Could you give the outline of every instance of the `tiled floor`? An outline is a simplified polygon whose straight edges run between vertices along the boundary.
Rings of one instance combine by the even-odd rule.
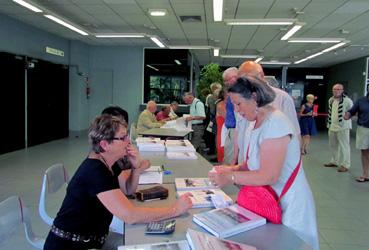
[[[304,168],[314,194],[317,210],[321,249],[369,249],[369,182],[363,183],[357,183],[353,178],[361,174],[360,152],[354,148],[354,139],[352,139],[352,169],[347,173],[339,173],[333,168],[324,168],[322,164],[329,160],[330,156],[328,149],[327,135],[323,133],[313,139],[309,154],[304,157]],[[73,138],[60,140],[11,153],[0,155],[0,200],[4,200],[8,196],[16,194],[21,195],[31,212],[35,232],[41,235],[45,235],[49,229],[39,218],[37,209],[43,171],[52,164],[58,162],[64,163],[71,176],[82,159],[86,157],[88,150],[87,139],[83,138]],[[8,250],[33,249],[24,238],[23,230],[20,226],[17,231],[5,244],[0,245],[0,249]],[[56,212],[59,206],[58,197],[47,209]],[[62,192],[59,196],[63,196]]]

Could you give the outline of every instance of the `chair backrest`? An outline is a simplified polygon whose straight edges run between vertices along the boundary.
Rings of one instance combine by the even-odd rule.
[[[56,192],[62,188],[62,187],[67,185],[69,181],[69,176],[63,164],[59,163],[53,165],[46,170],[43,179],[39,203],[39,213],[41,217],[48,225],[52,225],[54,218],[48,215],[46,211],[46,197],[48,194],[52,194]]]
[[[16,230],[19,225],[23,223],[26,237],[27,240],[30,244],[39,249],[43,249],[45,239],[37,236],[33,232],[27,207],[22,204],[24,204],[22,200],[19,196],[11,196],[5,200],[0,203],[0,244],[10,237]]]

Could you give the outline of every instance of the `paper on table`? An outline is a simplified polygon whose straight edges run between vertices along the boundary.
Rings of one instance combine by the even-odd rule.
[[[162,184],[163,182],[163,174],[162,167],[160,166],[152,166],[146,170],[142,173],[141,174],[139,178],[139,184]]]

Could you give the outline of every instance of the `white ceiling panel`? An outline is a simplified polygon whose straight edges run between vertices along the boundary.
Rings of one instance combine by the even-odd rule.
[[[221,48],[221,53],[234,54],[260,54],[266,59],[287,60],[295,61],[324,49],[328,45],[312,44],[291,44],[280,39],[289,27],[285,26],[228,26],[223,22],[214,23],[213,19],[212,0],[26,0],[36,3],[46,11],[51,11],[61,17],[83,28],[92,35],[84,37],[45,18],[40,14],[34,13],[9,0],[0,0],[0,12],[28,24],[68,39],[77,39],[94,45],[111,46],[146,46],[157,47],[148,38],[142,39],[97,39],[91,34],[108,32],[127,33],[135,32],[158,36],[168,45],[208,45]],[[305,23],[302,29],[292,37],[303,37],[335,37],[344,38],[351,41],[344,52],[340,49],[305,62],[297,66],[315,66],[319,67],[367,55],[369,50],[369,0],[224,0],[223,19],[278,18],[295,18]],[[224,59],[213,57],[213,50],[193,50],[201,65],[213,61],[227,66],[240,63],[244,59]],[[196,15],[201,17],[201,22],[182,23],[180,19],[181,15]],[[167,9],[167,15],[163,17],[153,17],[148,14],[148,9]],[[349,45],[360,45],[364,48],[353,46]]]

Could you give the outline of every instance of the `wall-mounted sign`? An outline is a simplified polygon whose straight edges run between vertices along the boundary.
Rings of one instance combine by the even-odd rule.
[[[46,47],[46,53],[47,53],[59,56],[64,57],[64,51],[49,47]]]
[[[306,79],[323,79],[324,78],[323,75],[306,75]]]

